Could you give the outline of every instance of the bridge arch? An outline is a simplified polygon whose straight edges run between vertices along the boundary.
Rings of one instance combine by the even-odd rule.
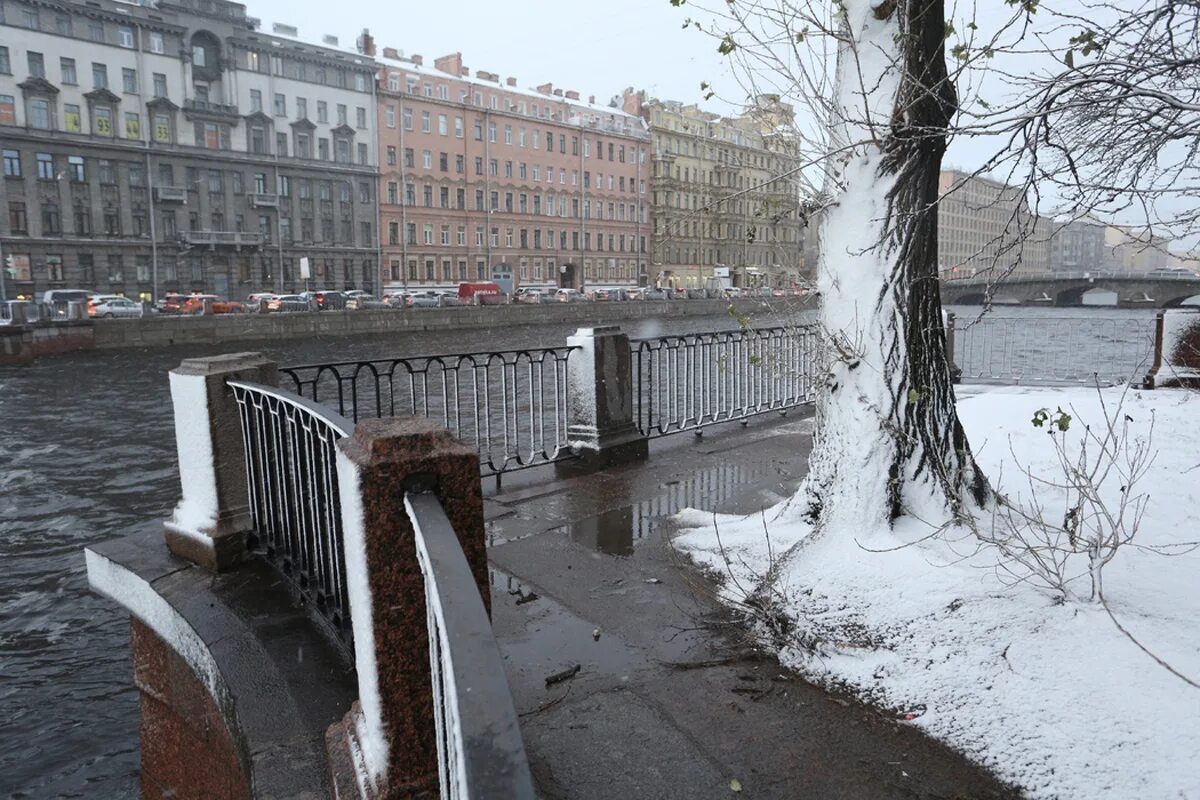
[[[1185,306],[1196,306],[1200,305],[1200,293],[1193,293],[1195,294],[1181,295],[1168,299],[1161,303],[1159,307],[1166,308]]]
[[[972,306],[977,305],[981,306],[987,304],[987,296],[985,292],[964,292],[951,297],[946,300],[944,304],[951,305],[968,305]]]

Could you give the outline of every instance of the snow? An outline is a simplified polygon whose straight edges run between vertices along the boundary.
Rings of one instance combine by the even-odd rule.
[[[181,615],[145,580],[123,566],[86,547],[85,556],[89,584],[93,590],[116,601],[157,634],[174,652],[178,653],[207,688],[220,708],[226,706],[228,693],[216,663],[201,637]]]
[[[202,375],[189,375],[172,372],[169,376],[175,419],[175,429],[181,485],[181,499],[169,523],[173,529],[184,535],[201,536],[199,532],[214,529],[219,510],[214,463],[214,452],[209,417],[206,378]]]
[[[854,690],[886,709],[915,715],[912,722],[1038,798],[1200,799],[1200,692],[1158,665],[1119,631],[1100,604],[1087,602],[1087,563],[1081,554],[1075,596],[1062,603],[1030,583],[1006,580],[994,549],[977,546],[971,532],[953,528],[936,535],[933,525],[902,517],[893,530],[873,519],[848,520],[811,538],[797,502],[743,519],[690,510],[679,514],[675,546],[724,578],[721,592],[728,603],[744,600],[773,563],[778,574],[772,588],[790,620],[820,641],[817,651],[792,644],[780,647],[781,660],[817,681]],[[1120,414],[1131,417],[1131,436],[1145,440],[1153,420],[1154,461],[1136,492],[1150,494],[1137,545],[1123,549],[1105,571],[1105,595],[1116,619],[1148,649],[1194,681],[1200,677],[1200,553],[1178,545],[1195,539],[1195,488],[1200,470],[1200,395],[1182,390],[1129,391]],[[1028,501],[1029,484],[1017,465],[1049,478],[1059,469],[1051,435],[1031,423],[1036,410],[1061,408],[1075,417],[1065,442],[1076,448],[1084,425],[1101,423],[1100,396],[1111,410],[1120,403],[1122,390],[1013,388],[992,390],[959,401],[959,411],[984,473],[1011,499]],[[1100,490],[1109,500],[1119,495],[1121,480],[1115,474]],[[1063,502],[1042,492],[1048,515],[1062,514]],[[1168,548],[1177,554],[1167,557],[1146,547]],[[791,556],[781,561],[779,555],[799,542]]]
[[[342,515],[347,587],[350,606],[361,717],[356,720],[356,735],[362,751],[355,753],[359,784],[364,796],[372,796],[386,774],[388,754],[388,741],[383,727],[381,699],[378,684],[377,652],[374,638],[373,605],[367,560],[365,522],[358,467],[339,451],[337,458],[337,468]]]

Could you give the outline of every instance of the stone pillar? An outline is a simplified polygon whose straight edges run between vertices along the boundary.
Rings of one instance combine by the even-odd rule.
[[[201,298],[201,314],[207,316],[213,314],[213,300],[210,298]]]
[[[72,300],[67,303],[67,319],[73,321],[83,320],[87,318],[87,305],[86,301]]]
[[[629,339],[616,325],[591,328],[582,328],[567,339],[567,345],[580,348],[570,354],[568,362],[568,441],[572,449],[589,460],[610,463],[647,457],[647,440],[634,425],[632,360]]]
[[[1200,388],[1200,308],[1172,308],[1159,311],[1156,320],[1154,352],[1154,362],[1143,381],[1146,389],[1179,387]]]
[[[389,798],[434,797],[438,794],[438,770],[424,581],[417,559],[413,527],[404,503],[406,490],[431,490],[438,496],[457,535],[489,614],[490,605],[478,454],[455,439],[449,432],[424,417],[360,420],[352,436],[339,441],[337,463],[345,542],[346,568],[360,697],[354,709],[326,735],[332,764],[345,763],[344,754],[358,752],[374,784],[368,796]]]
[[[950,372],[952,383],[959,383],[961,380],[962,370],[956,363],[955,358],[955,331],[956,313],[943,311],[945,338],[945,347],[946,357]]]
[[[244,554],[245,536],[252,524],[247,485],[241,424],[237,404],[225,381],[237,379],[277,386],[277,364],[257,353],[240,353],[184,360],[170,375],[182,497],[171,518],[164,523],[168,547],[176,554],[217,572],[235,565]]]

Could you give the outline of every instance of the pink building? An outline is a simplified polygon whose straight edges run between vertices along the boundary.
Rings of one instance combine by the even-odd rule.
[[[648,134],[643,119],[543,83],[535,89],[520,88],[516,79],[480,70],[471,75],[459,52],[436,59],[431,69],[418,54],[406,58],[392,48],[384,48],[379,63],[380,228],[385,288],[449,286],[511,273],[513,285],[585,287],[638,285],[646,274]]]

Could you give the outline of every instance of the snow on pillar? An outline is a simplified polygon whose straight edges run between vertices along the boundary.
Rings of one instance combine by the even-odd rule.
[[[1160,311],[1157,315],[1154,354],[1154,362],[1145,379],[1145,387],[1149,389],[1175,387],[1200,388],[1200,308],[1172,308]]]
[[[366,419],[357,423],[353,435],[338,442],[337,465],[345,545],[346,570],[360,699],[342,721],[331,726],[325,737],[335,780],[348,769],[367,779],[362,796],[391,798],[437,796],[438,769],[424,579],[418,562],[413,527],[404,503],[406,490],[431,490],[438,496],[467,558],[489,615],[490,605],[478,454],[433,422],[423,417]]]
[[[568,346],[579,348],[570,354],[567,367],[568,440],[572,448],[585,457],[602,459],[607,462],[644,458],[647,454],[647,440],[634,425],[632,360],[629,340],[617,325],[579,329],[567,339]]]
[[[182,496],[171,518],[164,523],[167,545],[174,553],[217,572],[238,563],[244,553],[246,533],[252,528],[241,425],[236,401],[226,383],[229,378],[277,386],[277,364],[256,353],[240,353],[184,360],[170,375]]]

